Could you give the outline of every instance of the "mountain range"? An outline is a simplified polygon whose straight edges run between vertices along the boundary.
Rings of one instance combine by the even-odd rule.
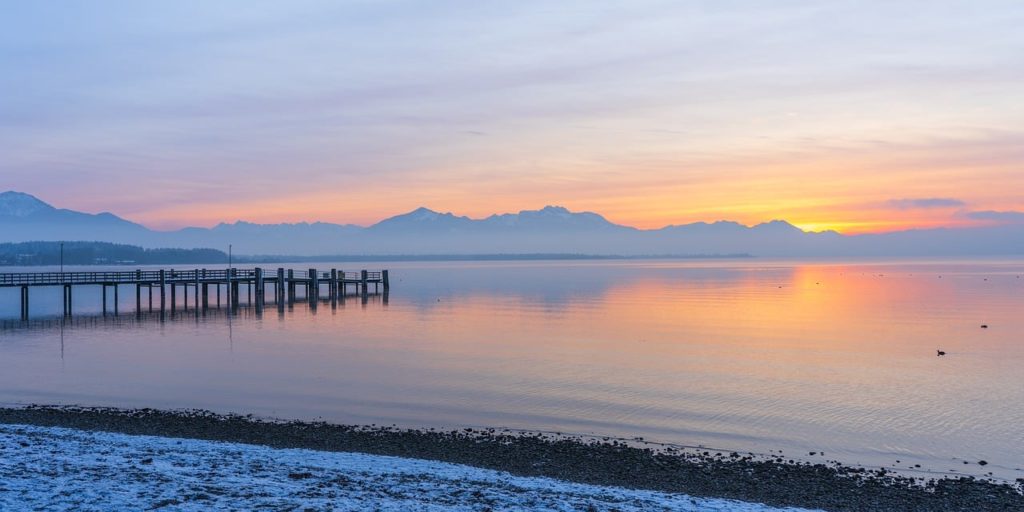
[[[157,231],[108,213],[92,214],[57,208],[29,194],[11,191],[0,193],[0,242],[45,241],[97,241],[138,245],[144,247],[223,248],[232,243],[236,253],[254,255],[432,255],[501,254],[673,255],[677,256],[745,254],[769,257],[832,257],[893,256],[940,257],[1024,255],[1024,221],[979,227],[920,229],[878,234],[844,235],[833,231],[806,232],[785,221],[777,220],[752,226],[727,221],[693,223],[646,230],[612,223],[597,213],[572,211],[556,206],[473,219],[423,208],[389,218],[367,227],[318,222],[310,223],[256,224],[247,222],[223,223],[210,228],[191,227],[173,231]]]

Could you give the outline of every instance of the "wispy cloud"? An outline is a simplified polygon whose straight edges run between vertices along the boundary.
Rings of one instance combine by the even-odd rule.
[[[886,202],[887,206],[901,210],[918,209],[957,208],[965,206],[964,202],[960,200],[952,198],[903,198],[901,199],[893,199]]]
[[[41,2],[11,3],[0,23],[0,187],[42,192],[67,206],[90,211],[111,210],[166,227],[239,218],[266,222],[311,219],[366,223],[424,201],[480,215],[540,201],[603,211],[619,221],[648,226],[727,217],[750,224],[781,216],[805,226],[905,227],[944,224],[957,209],[1024,210],[1018,191],[1024,186],[1024,135],[1020,121],[1024,4],[1018,0],[989,0],[984,10],[955,0],[916,2],[787,0],[770,6],[752,2],[666,2],[662,0],[477,3],[355,2],[321,0],[281,3],[226,1],[158,5],[136,2],[52,6]]]
[[[1006,224],[1024,224],[1024,212],[1018,211],[996,211],[988,210],[986,211],[977,211],[963,212],[962,216],[975,220],[988,221]]]

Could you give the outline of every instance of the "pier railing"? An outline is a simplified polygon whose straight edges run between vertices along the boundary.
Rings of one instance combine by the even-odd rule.
[[[18,286],[104,284],[172,283],[215,282],[224,282],[229,280],[229,269],[208,269],[178,270],[161,270],[110,271],[104,272],[43,272],[21,273],[0,273],[0,287]],[[351,272],[337,271],[337,281],[360,282],[364,280],[371,282],[380,282],[384,280],[382,271],[361,271]],[[231,268],[230,273],[230,280],[239,280],[246,281],[256,279],[257,269]],[[308,271],[293,270],[287,279],[300,281],[309,279]],[[277,276],[271,269],[263,271],[263,280],[274,281]],[[332,272],[315,272],[319,280],[332,280]]]
[[[0,286],[48,285],[61,284],[95,284],[99,283],[118,284],[133,284],[141,282],[147,282],[158,283],[162,280],[169,282],[217,281],[227,281],[229,269],[198,269],[196,270],[148,270],[101,272],[46,272],[24,273],[0,273]],[[255,269],[247,269],[233,268],[231,272],[231,279],[254,279],[256,274]],[[274,277],[268,274],[268,278]]]

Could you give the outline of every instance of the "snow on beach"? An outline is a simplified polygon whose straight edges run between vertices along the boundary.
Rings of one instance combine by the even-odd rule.
[[[299,449],[279,449],[243,444],[83,431],[73,429],[0,424],[0,510],[109,510],[118,509],[209,510],[268,509],[281,510],[486,510],[517,509],[548,510],[660,510],[754,512],[789,510],[730,500],[697,498],[684,495],[570,483],[546,478],[512,476],[508,473],[440,462],[353,453],[324,452]]]

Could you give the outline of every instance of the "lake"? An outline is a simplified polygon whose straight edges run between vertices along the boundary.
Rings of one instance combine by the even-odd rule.
[[[677,261],[430,262],[293,264],[293,268],[391,269],[390,296],[350,297],[336,304],[299,302],[281,309],[269,303],[262,314],[247,306],[234,313],[216,311],[134,316],[134,289],[122,287],[120,316],[100,316],[100,288],[76,287],[74,318],[60,319],[61,289],[32,289],[32,321],[18,321],[18,289],[0,289],[0,401],[9,404],[33,403],[200,409],[287,418],[423,427],[489,426],[618,437],[763,454],[784,452],[786,458],[899,468],[905,472],[1024,478],[1024,261],[789,262],[744,259]]]

